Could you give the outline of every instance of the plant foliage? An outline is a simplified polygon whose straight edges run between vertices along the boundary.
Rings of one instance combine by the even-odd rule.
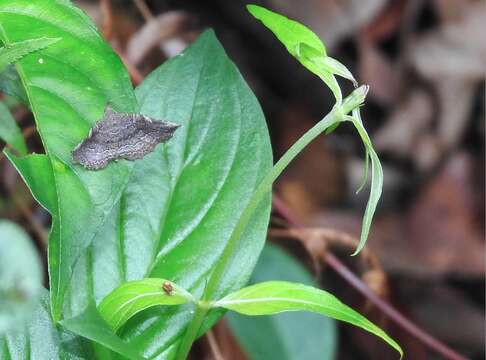
[[[0,87],[11,89],[31,107],[46,153],[18,157],[10,152],[5,153],[24,179],[36,200],[52,214],[48,251],[50,302],[44,295],[32,324],[19,333],[6,335],[0,342],[0,350],[12,358],[34,358],[44,347],[51,358],[150,359],[186,358],[193,342],[216,322],[228,309],[251,315],[271,314],[282,311],[306,310],[349,322],[379,336],[400,352],[398,345],[381,330],[356,312],[322,290],[290,282],[267,282],[242,289],[248,280],[264,244],[270,211],[271,183],[313,138],[349,119],[358,129],[372,162],[372,179],[381,177],[381,169],[357,110],[365,100],[367,87],[361,86],[343,99],[335,75],[355,81],[345,67],[327,55],[323,43],[306,27],[262,8],[250,7],[250,11],[267,25],[302,64],[322,78],[331,88],[337,100],[333,110],[294,144],[273,167],[270,142],[264,118],[258,102],[212,31],[206,31],[187,49],[152,72],[134,92],[119,58],[103,40],[90,20],[77,8],[66,0],[5,0],[0,3],[0,39],[7,49],[39,39],[56,39],[25,52],[12,60],[25,93],[18,91],[16,76],[0,77]],[[165,119],[182,126],[168,143],[158,145],[154,152],[135,162],[121,160],[100,171],[90,171],[72,163],[71,152],[87,135],[91,126],[100,119],[108,103],[119,112],[138,112],[153,118]],[[361,248],[364,243],[382,186],[378,180],[372,187],[372,200],[365,216]],[[36,341],[39,332],[45,332],[50,338],[43,345]],[[25,353],[26,342],[37,347]]]

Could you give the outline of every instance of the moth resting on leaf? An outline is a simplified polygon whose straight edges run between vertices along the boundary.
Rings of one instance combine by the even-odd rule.
[[[170,139],[179,125],[164,121],[152,119],[146,116],[140,114],[122,113],[115,112],[110,106],[107,106],[103,115],[103,119],[95,124],[91,129],[87,138],[74,148],[72,152],[72,159],[73,163],[78,163],[90,170],[97,170],[105,168],[110,161],[121,159],[132,160],[141,159],[147,154],[153,151],[157,144],[164,142]]]

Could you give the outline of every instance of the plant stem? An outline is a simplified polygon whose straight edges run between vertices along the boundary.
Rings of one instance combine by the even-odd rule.
[[[206,315],[209,309],[201,307],[197,307],[196,312],[186,332],[185,333],[180,345],[177,353],[176,358],[181,360],[186,359],[192,346],[192,344],[196,338],[199,330]]]
[[[275,180],[295,157],[313,140],[331,126],[339,122],[344,120],[344,116],[363,103],[368,91],[368,86],[362,86],[353,91],[343,102],[340,107],[336,107],[320,121],[310,129],[297,141],[292,145],[267,174],[256,189],[242,213],[209,279],[203,295],[203,300],[207,301],[211,299],[223,275],[227,265],[240,238],[251,218],[256,208],[264,196],[270,192],[272,185]],[[176,358],[181,360],[186,358],[203,322],[205,316],[208,310],[205,308],[198,307],[194,316],[183,338],[177,354]]]

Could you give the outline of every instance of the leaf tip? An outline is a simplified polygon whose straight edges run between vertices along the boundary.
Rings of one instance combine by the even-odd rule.
[[[246,7],[247,11],[253,16],[256,18],[258,18],[258,12],[266,10],[266,9],[260,6],[253,4],[247,4]]]

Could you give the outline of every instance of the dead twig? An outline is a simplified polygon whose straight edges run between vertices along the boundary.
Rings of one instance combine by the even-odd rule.
[[[148,22],[154,18],[153,14],[152,13],[145,2],[146,1],[140,0],[133,0],[137,8],[144,18],[146,22]]]
[[[334,254],[326,251],[324,254],[325,262],[355,289],[361,293],[364,297],[378,308],[382,313],[386,315],[399,326],[432,350],[441,355],[446,359],[451,360],[466,360],[466,358],[435,338],[408,319],[390,304],[381,298],[375,293],[357,276],[340,261]],[[299,220],[278,196],[273,194],[273,208],[278,213],[291,225],[302,229],[302,225]]]
[[[225,360],[220,349],[212,330],[210,330],[206,333],[206,337],[213,356],[214,360]]]
[[[113,35],[113,18],[110,0],[100,0],[100,8],[102,15],[103,20],[101,25],[103,37],[108,41],[110,41]]]

